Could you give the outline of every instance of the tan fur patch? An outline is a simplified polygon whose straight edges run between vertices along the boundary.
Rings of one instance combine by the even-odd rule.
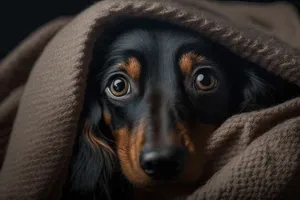
[[[115,137],[117,149],[117,151],[120,161],[124,161],[122,163],[122,168],[126,168],[131,167],[131,163],[130,161],[128,152],[129,148],[129,132],[127,127],[125,127],[120,129],[116,131],[115,132]]]
[[[118,65],[120,67],[124,69],[131,78],[136,80],[139,79],[141,71],[141,65],[137,58],[133,57],[131,57],[126,61],[128,62],[123,62]]]
[[[198,55],[193,52],[188,52],[190,53],[183,54],[180,59],[179,62],[180,69],[181,69],[184,74],[189,74],[191,72],[193,64],[199,64],[205,60],[206,59],[202,56]]]
[[[185,169],[182,175],[181,179],[184,181],[184,180],[189,181],[197,181],[202,174],[202,172],[203,166],[205,162],[205,156],[204,158],[206,144],[208,137],[216,130],[218,126],[217,125],[209,124],[191,124],[187,127],[185,124],[179,123],[177,125],[178,132],[179,131],[182,136],[182,141],[189,151]]]
[[[132,133],[126,128],[124,128],[117,130],[115,135],[116,139],[117,146],[117,150],[121,165],[124,173],[130,181],[134,182],[132,183],[143,185],[147,183],[150,179],[143,171],[140,167],[139,161],[139,157],[144,140],[145,126],[142,120],[134,130],[133,128]]]
[[[179,134],[182,140],[184,146],[186,146],[188,148],[189,152],[193,152],[195,151],[195,147],[194,144],[191,139],[188,133],[189,133],[185,126],[181,123],[177,123],[176,126],[177,131]]]
[[[136,132],[135,130],[136,137],[134,138],[136,139],[135,144],[135,152],[136,156],[135,158],[137,161],[138,166],[139,164],[139,156],[144,143],[145,129],[145,124],[143,120],[139,123],[139,127],[138,125]]]
[[[110,113],[106,112],[104,112],[103,116],[105,124],[108,126],[110,126],[111,122],[111,117]]]

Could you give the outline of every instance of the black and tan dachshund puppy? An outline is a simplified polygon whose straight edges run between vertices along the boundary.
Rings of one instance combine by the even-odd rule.
[[[71,175],[71,183],[73,199],[121,199],[116,195],[123,194],[122,199],[133,197],[127,191],[139,191],[144,188],[158,194],[165,199],[189,193],[198,186],[198,181],[202,174],[203,156],[206,138],[219,127],[222,122],[232,115],[242,112],[247,112],[275,105],[299,94],[299,89],[253,64],[238,57],[219,45],[191,31],[172,25],[154,21],[131,21],[131,27],[118,33],[109,46],[103,58],[102,48],[96,46],[87,88],[85,105],[82,120],[83,124],[76,143]]]

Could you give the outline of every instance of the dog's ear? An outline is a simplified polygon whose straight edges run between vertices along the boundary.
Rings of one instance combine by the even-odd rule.
[[[273,88],[267,77],[263,72],[258,72],[252,68],[245,68],[247,69],[243,70],[244,74],[244,80],[246,80],[246,82],[242,91],[243,93],[243,99],[242,108],[246,111],[250,110],[259,109],[260,106],[264,107],[267,104],[272,102],[272,92]]]
[[[110,145],[108,140],[101,131],[102,111],[100,104],[94,101],[93,105],[89,104],[89,109],[86,119],[82,124],[81,131],[78,136],[74,152],[71,173],[71,187],[73,195],[75,199],[79,197],[85,199],[94,199],[98,198],[105,199],[110,199],[110,181],[112,178],[116,164],[116,157],[113,150]]]
[[[251,69],[250,66],[248,69],[244,70],[245,74],[244,80],[247,80],[247,83],[244,88],[243,92],[244,100],[245,100],[243,105],[246,110],[252,110],[269,107],[296,97],[299,96],[300,92],[299,88],[295,85],[285,80],[280,77],[269,72],[264,69],[257,66],[253,67],[253,65]]]

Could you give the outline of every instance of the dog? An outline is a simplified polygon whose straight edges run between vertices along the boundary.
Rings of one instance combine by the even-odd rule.
[[[255,64],[239,57],[220,45],[199,34],[179,26],[154,20],[141,19],[131,20],[116,32],[105,48],[95,45],[87,86],[84,107],[81,119],[81,130],[76,140],[70,178],[71,199],[120,199],[116,196],[121,194],[123,199],[139,199],[138,194],[142,199],[153,198],[172,199],[189,194],[199,185],[199,180],[202,174],[204,150],[206,138],[211,134],[228,118],[238,113],[249,112],[273,106],[299,95],[298,87],[276,76],[269,73]]]

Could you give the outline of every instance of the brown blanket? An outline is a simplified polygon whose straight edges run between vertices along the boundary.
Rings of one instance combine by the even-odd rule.
[[[300,27],[298,15],[293,7],[284,3],[266,5],[239,3],[218,3],[214,1],[188,0],[105,0],[93,5],[75,17],[58,19],[42,27],[30,36],[0,63],[0,200],[17,199],[23,200],[44,199],[59,199],[66,176],[84,96],[85,84],[93,43],[105,28],[120,16],[139,16],[155,18],[179,24],[197,31],[222,44],[239,55],[300,86]],[[192,200],[209,199],[300,199],[300,97],[277,106],[259,111],[237,115],[227,120],[209,139],[206,150],[206,160],[204,168],[204,184],[188,198]]]

